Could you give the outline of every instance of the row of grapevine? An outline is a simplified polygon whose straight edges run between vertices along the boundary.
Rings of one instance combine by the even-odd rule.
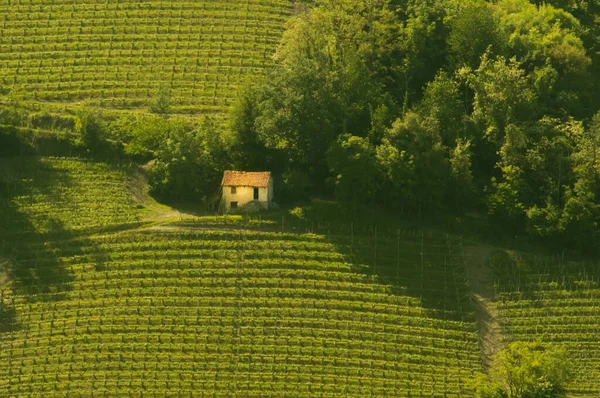
[[[576,380],[570,385],[569,392],[575,396],[600,396],[600,346],[598,338],[600,334],[600,288],[600,268],[597,264],[565,261],[562,257],[551,258],[501,253],[493,253],[489,261],[496,271],[497,306],[505,337],[509,340],[540,340],[565,347],[570,355],[570,361],[577,374]]]
[[[21,233],[68,233],[73,230],[83,230],[92,227],[136,223],[141,220],[142,211],[136,207],[132,196],[125,187],[127,168],[113,166],[88,160],[69,158],[32,158],[10,158],[0,159],[0,167],[3,171],[0,189],[0,235],[7,239],[17,236]],[[44,253],[48,253],[49,249],[36,243],[31,243]]]
[[[230,105],[239,85],[249,77],[260,74],[270,62],[286,21],[292,13],[292,2],[284,0],[137,2],[108,2],[92,0],[77,3],[43,0],[33,1],[8,1],[0,3],[0,51],[0,83],[16,89],[24,99],[36,101],[77,102],[90,99],[92,105],[110,108],[144,108],[156,94],[156,90],[167,83],[171,89],[173,112],[194,113],[200,112],[221,113]]]
[[[376,239],[356,233],[350,250],[348,237],[296,232],[252,227],[252,221],[234,217],[227,219],[215,218],[71,239],[55,239],[45,245],[70,278],[57,282],[57,292],[35,293],[16,283],[4,291],[3,302],[16,311],[15,328],[0,335],[0,361],[10,365],[0,370],[0,391],[15,395],[54,392],[84,393],[105,379],[123,386],[145,383],[158,394],[181,394],[196,387],[215,396],[222,394],[221,383],[225,383],[233,395],[273,395],[290,393],[320,396],[344,391],[350,396],[447,395],[469,394],[468,385],[474,371],[482,367],[474,322],[463,297],[454,293],[463,290],[464,277],[451,260],[460,254],[452,252],[455,243],[436,237],[400,232],[393,236],[380,236]],[[41,255],[45,252],[34,242],[23,241],[18,246],[29,255],[21,257],[23,267],[56,267],[56,261],[46,262]],[[377,247],[374,271],[370,249]],[[220,220],[230,225],[215,225]],[[159,384],[168,378],[170,385]]]

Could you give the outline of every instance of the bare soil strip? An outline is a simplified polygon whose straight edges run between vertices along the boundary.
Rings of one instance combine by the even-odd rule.
[[[0,290],[8,280],[8,272],[10,264],[10,261],[6,258],[0,256]]]
[[[492,365],[492,356],[502,349],[504,345],[501,327],[498,321],[498,309],[493,301],[495,294],[493,272],[486,262],[487,256],[494,249],[487,246],[482,246],[466,245],[464,248],[465,262],[468,273],[468,277],[472,295],[472,301],[477,318],[480,342],[482,350],[483,362],[484,367],[487,373]]]

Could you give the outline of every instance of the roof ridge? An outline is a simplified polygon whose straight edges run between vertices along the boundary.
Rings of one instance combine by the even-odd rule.
[[[263,187],[267,187],[270,179],[271,179],[271,171],[254,171],[232,170],[225,170],[223,176],[222,182],[221,186],[244,186]]]

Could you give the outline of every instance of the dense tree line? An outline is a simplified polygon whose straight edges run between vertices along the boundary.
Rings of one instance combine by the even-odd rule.
[[[600,139],[599,90],[599,2],[503,0],[492,2],[477,0],[330,1],[316,0],[291,19],[275,56],[275,64],[262,82],[245,87],[232,111],[231,144],[237,157],[232,162],[239,168],[267,168],[278,172],[305,176],[318,191],[330,189],[342,203],[353,209],[364,203],[415,212],[479,210],[487,214],[490,225],[502,231],[520,232],[584,247],[599,241],[597,226],[600,219],[600,165],[595,152]]]

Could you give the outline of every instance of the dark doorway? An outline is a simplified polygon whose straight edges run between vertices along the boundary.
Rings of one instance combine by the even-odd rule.
[[[259,188],[254,188],[254,200],[258,200],[259,198]]]
[[[231,202],[230,204],[230,208],[233,209],[237,209],[238,205],[238,204],[237,200],[236,202]]]

